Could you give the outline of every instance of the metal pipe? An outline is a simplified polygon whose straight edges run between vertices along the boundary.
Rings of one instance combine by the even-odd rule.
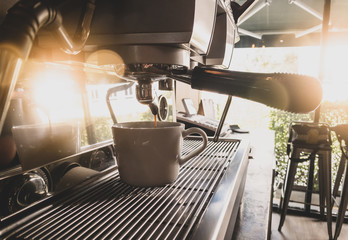
[[[262,39],[262,34],[254,33],[244,29],[240,28],[238,28],[238,32],[242,34],[247,35],[260,40]]]
[[[237,26],[239,26],[244,22],[250,18],[265,7],[270,5],[271,0],[265,0],[263,1],[265,2],[261,3],[255,7],[254,7],[258,1],[255,1],[251,6],[249,11],[245,11],[239,18],[237,24]]]
[[[63,21],[61,15],[57,13],[57,18],[53,27],[54,29],[54,33],[60,41],[63,47],[63,51],[69,54],[78,54],[84,47],[90,33],[90,27],[94,13],[95,7],[95,0],[88,0],[82,13],[75,33],[72,39],[66,31],[63,25]]]
[[[321,36],[321,44],[320,61],[320,65],[319,69],[320,69],[319,75],[319,79],[322,83],[323,79],[325,70],[325,65],[324,67],[325,61],[325,53],[327,48],[327,44],[329,32],[330,13],[331,7],[331,0],[325,0],[324,6],[323,17],[322,29]],[[314,122],[317,123],[319,122],[320,114],[320,106],[315,110]]]
[[[304,31],[300,32],[295,34],[295,38],[298,38],[311,33],[316,31],[322,28],[322,24],[318,24],[320,25],[317,25]]]
[[[312,15],[317,18],[321,20],[323,20],[323,15],[309,6],[303,2],[298,0],[289,0],[289,4],[294,4],[304,10]]]
[[[230,4],[232,11],[235,23],[237,23],[240,16],[241,16],[246,12],[253,8],[253,7],[259,0],[248,0],[241,5],[233,1],[232,0]]]
[[[219,122],[219,124],[215,132],[215,134],[213,140],[215,142],[217,142],[219,139],[220,134],[226,118],[232,99],[232,97],[233,96],[229,95],[225,105],[225,107],[223,111],[223,113]]]
[[[113,109],[110,102],[110,98],[111,94],[112,94],[119,91],[125,90],[132,87],[135,83],[136,82],[130,82],[129,84],[125,85],[118,86],[108,89],[106,96],[106,100],[107,106],[109,111],[114,124],[118,123]]]

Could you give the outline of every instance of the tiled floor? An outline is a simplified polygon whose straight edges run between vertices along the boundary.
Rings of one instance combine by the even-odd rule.
[[[326,221],[321,221],[315,218],[291,215],[287,215],[281,232],[278,231],[278,226],[280,218],[280,214],[276,213],[272,213],[272,221],[271,240],[325,240],[329,239],[327,229],[327,225]],[[339,239],[342,240],[348,239],[348,224],[343,224]],[[334,235],[335,224],[333,222],[333,233]]]

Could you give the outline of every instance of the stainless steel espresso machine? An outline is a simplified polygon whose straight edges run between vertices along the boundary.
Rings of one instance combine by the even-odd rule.
[[[243,194],[248,162],[249,142],[231,138],[210,139],[207,148],[198,156],[181,166],[179,177],[174,183],[161,187],[147,188],[131,187],[121,181],[118,174],[110,126],[117,122],[151,120],[156,116],[159,121],[175,121],[175,82],[180,80],[193,88],[246,98],[282,110],[296,112],[308,112],[314,110],[321,102],[321,87],[317,80],[311,77],[289,74],[268,74],[233,72],[228,70],[233,53],[234,43],[239,40],[236,23],[239,17],[254,5],[254,0],[248,0],[242,7],[233,2],[221,0],[153,0],[149,1],[133,0],[62,0],[9,0],[1,2],[0,36],[0,239],[215,239],[230,238]],[[183,154],[189,153],[201,141],[194,136],[184,141]]]

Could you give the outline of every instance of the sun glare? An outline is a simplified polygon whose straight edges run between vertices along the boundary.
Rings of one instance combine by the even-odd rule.
[[[75,94],[79,92],[78,90],[77,83],[73,78],[70,72],[59,71],[59,69],[46,69],[42,71],[37,73],[35,78],[32,82],[31,88],[32,90],[32,96],[39,109],[43,111],[51,122],[57,122],[69,120],[81,117],[82,115],[81,99],[80,94]]]
[[[298,73],[312,76],[320,78],[318,77],[323,73],[321,81],[323,89],[323,100],[332,101],[343,101],[348,100],[348,95],[346,89],[348,89],[348,76],[346,73],[346,56],[348,56],[348,45],[332,45],[327,47],[326,51],[324,54],[324,60],[323,65],[321,70],[320,67],[320,47],[308,47],[302,48],[298,53]]]
[[[323,87],[324,95],[324,100],[335,101],[341,101],[348,100],[348,96],[347,92],[348,86],[347,63],[346,59],[348,55],[348,46],[344,46],[332,46],[328,47],[325,58],[324,65]]]

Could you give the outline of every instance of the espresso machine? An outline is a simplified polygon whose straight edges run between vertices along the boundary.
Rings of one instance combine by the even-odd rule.
[[[140,120],[153,120],[155,115],[161,121],[175,121],[175,81],[187,83],[194,89],[205,90],[248,99],[282,110],[301,113],[312,111],[321,103],[321,87],[317,79],[301,75],[276,73],[269,74],[236,72],[229,70],[235,42],[239,40],[236,23],[239,17],[254,5],[255,0],[248,0],[241,6],[232,1],[216,0],[153,0],[149,1],[133,0],[63,0],[10,0],[5,3],[0,17],[0,101],[1,165],[0,175],[1,207],[0,214],[0,239],[50,239],[54,238],[73,239],[121,239],[125,238],[150,239],[212,239],[232,236],[235,221],[243,194],[250,146],[247,141],[230,138],[219,139],[219,134],[209,141],[206,150],[193,160],[182,166],[177,181],[160,188],[139,188],[129,186],[121,181],[118,174],[111,132],[112,124],[123,121]],[[201,141],[194,137],[184,140],[183,155],[188,153]],[[58,86],[70,77],[56,73],[57,69],[73,76],[70,85]],[[37,72],[42,73],[49,69],[52,75],[44,75],[43,81],[39,82]],[[76,107],[69,112],[65,111],[73,105],[73,98],[77,101]],[[34,100],[44,92],[47,97]],[[138,106],[144,107],[136,114]],[[43,88],[47,82],[50,88]]]

